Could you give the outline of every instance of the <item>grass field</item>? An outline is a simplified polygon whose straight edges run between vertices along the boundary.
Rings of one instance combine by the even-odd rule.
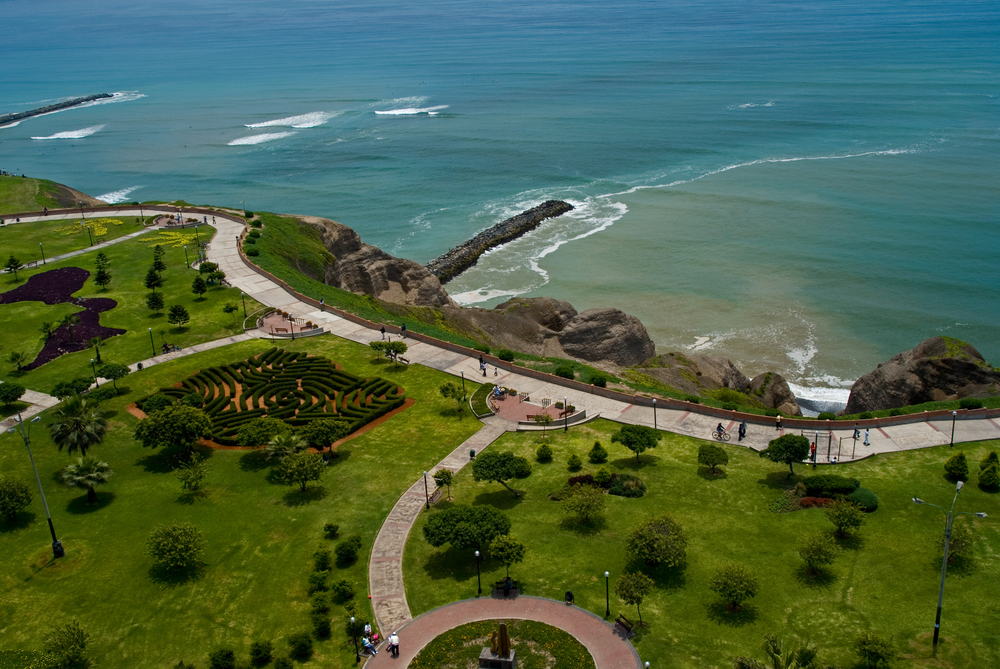
[[[104,403],[114,413],[106,442],[91,451],[115,469],[111,484],[99,490],[99,504],[88,508],[84,491],[59,486],[55,474],[71,457],[58,452],[48,437],[45,417],[32,428],[32,446],[66,558],[50,564],[50,538],[38,494],[16,523],[0,525],[0,650],[37,650],[47,626],[76,617],[93,636],[89,653],[96,665],[106,669],[169,668],[182,659],[205,668],[209,652],[225,645],[234,648],[245,665],[251,641],[271,638],[279,655],[287,654],[286,636],[310,629],[306,585],[314,551],[338,543],[322,538],[324,523],[339,523],[341,537],[358,533],[364,542],[356,565],[334,569],[334,578],[345,578],[355,586],[357,602],[367,611],[367,560],[375,534],[397,498],[418,476],[477,430],[480,424],[469,417],[457,418],[452,403],[441,398],[437,390],[447,377],[422,366],[397,367],[371,361],[369,348],[327,336],[294,342],[294,349],[330,357],[355,374],[388,378],[400,384],[416,404],[340,447],[341,456],[329,466],[320,484],[301,496],[294,487],[273,483],[257,452],[204,450],[211,469],[202,495],[185,495],[173,473],[170,453],[142,449],[130,436],[137,421],[124,410],[129,397]],[[202,531],[207,545],[203,577],[179,584],[158,577],[144,548],[147,535],[156,523],[189,520]],[[201,369],[243,359],[271,347],[271,343],[255,340],[187,357],[139,372],[127,378],[133,397],[143,396]],[[335,668],[353,666],[355,650],[343,630],[342,607],[334,606],[334,633],[329,641],[317,641],[311,666]],[[0,435],[0,470],[34,482],[21,440],[11,433]]]
[[[57,198],[64,187],[54,182],[42,179],[24,178],[17,176],[0,176],[0,217],[10,213],[16,213],[28,211],[39,211],[46,207],[54,208],[68,206],[68,203],[61,204]]]
[[[3,250],[3,262],[12,254],[24,264],[41,259],[41,252],[47,260],[69,252],[90,248],[91,237],[86,228],[81,225],[81,221],[79,217],[75,219],[11,224],[0,227],[0,246]],[[109,241],[143,229],[140,217],[104,216],[87,212],[86,224],[91,227],[91,233],[95,244],[104,241]],[[120,221],[120,225],[109,221]],[[98,225],[90,225],[96,221]]]
[[[198,272],[186,268],[184,243],[188,243],[188,256],[193,259],[196,248],[194,230],[166,232],[154,232],[107,247],[104,251],[111,263],[112,281],[106,291],[94,284],[91,277],[76,295],[83,297],[106,297],[118,301],[118,307],[101,315],[101,325],[128,330],[126,334],[108,338],[102,346],[102,360],[126,364],[146,359],[161,352],[162,341],[182,347],[242,333],[242,303],[239,289],[211,287],[202,300],[191,292],[191,282]],[[10,351],[22,350],[32,359],[43,346],[40,329],[42,321],[57,321],[61,316],[79,310],[67,304],[49,306],[36,302],[0,305],[0,321],[6,325],[0,329],[0,378],[13,380],[26,387],[47,393],[60,381],[91,374],[90,359],[94,357],[93,348],[65,355],[21,376],[12,376],[12,366],[5,361]],[[145,300],[149,292],[144,285],[144,278],[153,258],[153,245],[158,242],[162,243],[166,252],[163,293],[166,307],[162,313],[156,315],[146,307]],[[18,274],[21,282],[34,274],[62,267],[81,267],[94,273],[96,253],[87,253]],[[180,329],[168,323],[166,309],[175,304],[185,305],[192,320]],[[0,275],[0,290],[8,291],[21,284],[8,275]],[[236,319],[221,310],[228,301],[241,307]],[[247,296],[247,308],[250,313],[261,305]],[[206,242],[206,234],[202,230],[200,239]],[[155,344],[150,345],[150,327]]]
[[[837,473],[855,477],[879,496],[881,505],[855,540],[844,541],[827,578],[812,579],[802,573],[796,542],[811,531],[833,531],[821,510],[811,509],[776,515],[767,509],[789,483],[782,468],[745,449],[731,447],[725,476],[713,477],[697,465],[698,440],[670,434],[637,465],[634,455],[609,439],[617,425],[600,420],[567,432],[550,431],[548,439],[556,456],[550,464],[537,464],[533,454],[542,437],[536,433],[509,433],[489,448],[515,451],[533,462],[532,476],[511,483],[525,494],[517,499],[497,484],[475,483],[466,467],[452,484],[453,503],[493,504],[509,513],[513,533],[524,541],[529,552],[524,563],[511,567],[511,576],[523,582],[527,594],[561,599],[571,589],[578,605],[603,616],[605,609],[604,571],[611,571],[611,611],[636,619],[636,607],[623,605],[613,594],[615,582],[624,571],[641,567],[629,564],[623,550],[627,531],[647,517],[668,512],[681,522],[689,539],[687,567],[679,570],[642,568],[657,584],[642,606],[643,620],[649,623],[634,640],[642,658],[667,667],[729,667],[735,654],[754,655],[765,632],[817,643],[821,661],[853,668],[857,660],[850,649],[856,635],[867,628],[895,638],[904,655],[893,667],[983,667],[1000,665],[1000,606],[997,602],[996,577],[1000,547],[1000,495],[982,492],[973,483],[965,487],[957,509],[988,512],[987,520],[976,520],[977,554],[974,566],[949,572],[942,628],[943,644],[937,658],[931,658],[930,645],[940,571],[936,542],[943,532],[943,516],[935,509],[910,503],[913,495],[943,506],[950,504],[955,485],[943,478],[943,463],[950,454],[948,446],[876,457],[837,468]],[[640,475],[649,490],[640,500],[608,496],[605,518],[589,527],[568,518],[547,495],[563,487],[570,474],[565,461],[574,452],[584,459],[596,439],[610,452],[609,470]],[[476,570],[473,552],[431,548],[423,538],[424,513],[409,537],[404,562],[407,599],[414,614],[476,593]],[[726,614],[706,585],[713,568],[729,558],[750,564],[761,577],[760,595],[739,615]],[[962,446],[973,464],[1000,443],[989,442]],[[504,577],[504,567],[489,558],[482,564],[484,584]],[[580,473],[597,471],[598,465],[586,464]]]

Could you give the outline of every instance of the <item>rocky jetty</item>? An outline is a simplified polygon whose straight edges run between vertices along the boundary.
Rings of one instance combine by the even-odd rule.
[[[0,116],[0,127],[18,121],[28,118],[76,106],[88,102],[113,97],[113,95],[108,93],[101,93],[58,103],[26,112],[11,113]]]
[[[301,221],[317,230],[326,248],[333,257],[324,265],[324,276],[313,277],[327,284],[356,293],[366,294],[388,302],[412,306],[441,307],[455,305],[441,285],[440,281],[423,266],[417,262],[392,256],[378,248],[364,243],[353,229],[330,220],[314,217],[298,217]]]
[[[479,257],[488,250],[513,240],[536,228],[543,220],[561,215],[575,208],[568,203],[556,200],[551,200],[506,220],[482,232],[427,264],[427,269],[439,279],[442,283],[446,283],[459,274],[477,263]]]
[[[1000,371],[993,369],[973,346],[956,339],[938,336],[925,340],[912,349],[898,354],[880,365],[873,371],[859,378],[853,385],[844,414],[889,409],[928,402],[995,395],[1000,384]]]

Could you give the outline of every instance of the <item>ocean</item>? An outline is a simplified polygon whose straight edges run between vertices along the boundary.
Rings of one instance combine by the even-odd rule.
[[[582,310],[613,305],[642,319],[661,352],[692,351],[729,357],[750,376],[771,369],[786,376],[800,396],[844,401],[851,381],[894,354],[939,333],[971,341],[992,363],[1000,365],[1000,5],[994,1],[653,1],[478,2],[455,0],[346,2],[230,0],[103,3],[0,1],[1,44],[0,114],[94,93],[113,92],[115,99],[34,118],[0,129],[0,169],[60,181],[107,201],[173,200],[330,217],[359,231],[364,241],[424,263],[493,224],[550,198],[566,199],[578,209],[483,257],[478,265],[446,286],[462,304],[491,307],[515,295],[558,297]]]

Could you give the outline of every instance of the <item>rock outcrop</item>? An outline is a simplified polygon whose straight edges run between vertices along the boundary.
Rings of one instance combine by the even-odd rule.
[[[927,402],[960,399],[966,397],[982,397],[995,394],[1000,383],[1000,373],[989,365],[974,347],[957,339],[941,336],[925,340],[912,349],[896,355],[856,381],[852,387],[850,397],[843,413],[848,414],[894,408]]]
[[[751,391],[763,402],[766,407],[776,409],[781,415],[790,416],[801,415],[801,410],[794,395],[790,389],[786,381],[780,374],[769,372],[755,377],[750,381]]]
[[[317,278],[327,284],[353,292],[370,295],[385,301],[404,305],[439,307],[455,305],[441,285],[440,281],[422,265],[414,261],[394,257],[378,248],[362,242],[359,235],[351,228],[327,219],[312,217],[298,217],[304,222],[318,231],[325,246],[334,259],[324,267],[325,275]]]

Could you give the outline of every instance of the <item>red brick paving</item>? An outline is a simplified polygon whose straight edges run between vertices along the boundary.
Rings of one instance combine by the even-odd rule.
[[[423,647],[443,632],[465,623],[493,619],[524,619],[542,622],[564,630],[582,643],[594,658],[597,669],[635,669],[642,666],[639,655],[630,642],[621,637],[609,624],[594,614],[556,600],[522,595],[511,599],[485,597],[454,602],[428,612],[409,621],[398,630],[400,641],[400,653],[398,658],[393,658],[383,645],[377,655],[367,661],[366,669],[401,669],[407,666]],[[393,631],[386,629],[384,633],[387,638]]]

